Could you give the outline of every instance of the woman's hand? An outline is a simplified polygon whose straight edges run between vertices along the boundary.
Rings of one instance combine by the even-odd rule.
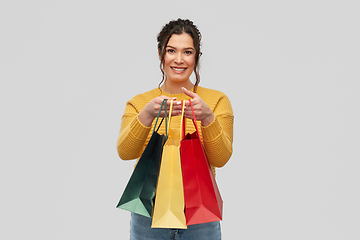
[[[201,121],[203,127],[204,126],[205,127],[209,125],[213,122],[215,117],[212,111],[208,105],[201,99],[199,95],[188,90],[186,88],[182,88],[185,94],[193,99],[191,101],[192,103],[195,115],[197,121]],[[185,117],[190,119],[194,119],[191,107],[190,102],[187,101],[185,105],[184,115]]]
[[[150,127],[153,121],[157,116],[161,107],[162,102],[164,99],[168,99],[167,104],[167,112],[169,113],[171,101],[172,98],[165,96],[161,96],[153,99],[145,106],[139,114],[138,117],[140,122],[145,126]],[[181,114],[181,104],[179,104],[175,101],[173,101],[173,103],[172,116],[176,116]],[[164,105],[160,114],[160,117],[165,117],[165,108]]]

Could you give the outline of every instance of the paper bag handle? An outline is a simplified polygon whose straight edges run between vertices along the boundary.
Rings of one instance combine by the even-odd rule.
[[[200,137],[198,127],[196,118],[192,103],[192,102],[193,101],[189,100],[190,103],[193,116],[193,120],[192,120],[194,125],[196,129],[196,131],[199,137]]]
[[[181,114],[181,118],[180,129],[181,127],[180,132],[180,139],[183,139],[185,135],[185,121],[186,119],[184,117],[185,101],[183,100],[181,100],[181,109],[182,107]]]
[[[168,128],[167,123],[167,99],[164,99],[162,102],[161,106],[158,113],[154,127],[153,132],[154,132],[158,132],[159,129],[164,119],[163,117],[162,119],[157,129],[156,129],[156,127],[158,120],[160,116],[160,114],[164,105],[165,102],[165,128],[166,136],[165,141],[166,141],[168,136],[167,129]],[[155,131],[155,130],[155,129],[157,130]]]
[[[173,107],[173,99],[171,99],[170,106],[169,114],[168,115],[168,120],[169,118],[167,125],[167,129],[170,129],[171,116]]]
[[[181,127],[182,125],[182,132],[181,130],[182,134],[181,139],[184,139],[185,135],[185,125],[186,127],[185,120],[186,120],[184,116],[184,113],[185,103],[183,104],[182,102],[182,122]],[[200,136],[197,123],[195,113],[193,107],[192,102],[193,101],[189,100],[193,116],[194,119],[192,120],[196,130],[198,136],[200,137]]]

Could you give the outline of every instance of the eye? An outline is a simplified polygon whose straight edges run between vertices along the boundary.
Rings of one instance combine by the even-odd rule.
[[[166,52],[171,53],[175,53],[175,50],[171,49],[167,49]]]
[[[190,51],[185,51],[186,56],[187,55],[190,55],[194,52]]]

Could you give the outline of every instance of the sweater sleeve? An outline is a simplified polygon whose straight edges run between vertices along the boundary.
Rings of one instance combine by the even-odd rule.
[[[135,159],[140,157],[142,152],[149,133],[151,128],[145,126],[140,122],[138,118],[139,110],[135,106],[131,100],[127,102],[125,110],[122,118],[119,136],[117,140],[117,150],[120,158],[124,160],[130,160]]]
[[[233,121],[234,119],[233,112],[230,101],[226,95],[225,95],[220,98],[213,111],[215,116],[214,121],[209,125],[205,127],[202,127],[203,142],[205,151],[210,164],[216,167],[223,167],[231,157],[233,150],[232,146],[233,140]]]

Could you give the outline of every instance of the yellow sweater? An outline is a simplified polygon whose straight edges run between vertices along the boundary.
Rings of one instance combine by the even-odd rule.
[[[214,122],[203,128],[200,121],[197,122],[201,138],[206,155],[215,175],[215,167],[221,167],[225,165],[232,155],[233,129],[233,121],[234,117],[230,101],[226,95],[219,91],[205,88],[198,86],[196,92],[211,109],[215,116]],[[155,121],[154,120],[151,127],[144,126],[138,119],[138,115],[148,102],[154,98],[163,95],[173,98],[175,96],[177,101],[191,99],[186,94],[169,94],[157,88],[153,90],[137,95],[127,102],[125,110],[122,119],[120,133],[117,142],[117,147],[118,153],[121,159],[126,160],[136,159],[140,157],[151,136]],[[170,128],[179,129],[181,118],[179,115],[171,118]],[[188,119],[186,122],[186,133],[192,133],[196,130],[192,121]],[[165,130],[164,122],[157,133],[164,134]]]

